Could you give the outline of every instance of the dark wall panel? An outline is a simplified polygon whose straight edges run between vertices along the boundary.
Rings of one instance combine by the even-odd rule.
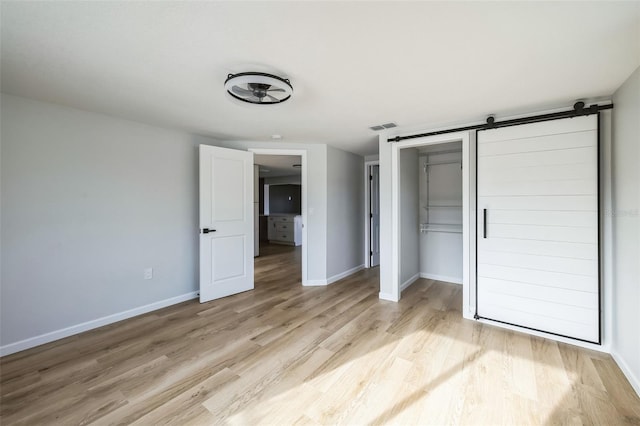
[[[269,185],[269,210],[270,214],[301,214],[301,185],[285,184],[287,185]]]

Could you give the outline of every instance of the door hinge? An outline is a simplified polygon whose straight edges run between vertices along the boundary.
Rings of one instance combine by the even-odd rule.
[[[373,251],[370,251],[370,256],[374,255],[373,254]]]
[[[369,176],[371,181],[373,180],[373,176],[371,175]]]
[[[370,214],[370,218],[373,218],[373,214],[371,212]]]

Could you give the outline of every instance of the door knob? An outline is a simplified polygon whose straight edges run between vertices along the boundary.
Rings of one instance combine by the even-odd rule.
[[[202,231],[203,234],[206,234],[212,232],[216,232],[216,230],[215,229],[203,228]]]

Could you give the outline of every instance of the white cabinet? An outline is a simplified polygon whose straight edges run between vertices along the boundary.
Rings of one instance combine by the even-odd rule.
[[[268,219],[268,238],[270,243],[286,244],[298,246],[302,243],[301,239],[302,229],[302,220],[300,215],[270,215]]]

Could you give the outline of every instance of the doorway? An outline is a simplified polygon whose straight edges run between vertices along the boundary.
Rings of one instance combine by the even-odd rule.
[[[475,193],[470,185],[471,147],[469,133],[459,133],[426,137],[393,144],[391,152],[392,212],[391,266],[392,272],[392,293],[386,296],[393,300],[399,300],[403,290],[421,277],[462,284],[463,300],[463,315],[468,318],[473,316],[470,306],[471,271],[471,240],[473,221],[471,201]]]
[[[365,163],[365,216],[364,220],[365,224],[365,267],[369,268],[380,265],[380,186],[379,161],[371,161]]]
[[[256,186],[255,207],[255,237],[256,245],[255,260],[256,268],[269,268],[276,264],[285,264],[301,276],[302,286],[307,284],[307,231],[305,226],[307,210],[307,197],[306,150],[250,149],[254,154],[254,181]]]

